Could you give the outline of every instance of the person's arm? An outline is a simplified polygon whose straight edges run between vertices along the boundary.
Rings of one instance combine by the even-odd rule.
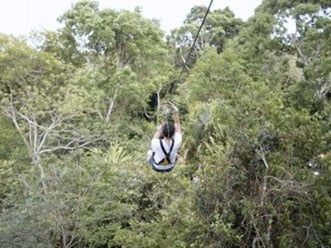
[[[175,132],[177,132],[181,133],[181,128],[179,116],[178,112],[180,111],[178,109],[173,103],[169,102],[169,104],[171,108],[174,121],[175,125]]]
[[[175,132],[177,132],[181,133],[181,127],[179,117],[178,112],[173,112],[172,115],[173,113],[173,117],[175,125]]]
[[[160,125],[157,130],[154,134],[153,138],[160,138],[162,133],[162,125]]]

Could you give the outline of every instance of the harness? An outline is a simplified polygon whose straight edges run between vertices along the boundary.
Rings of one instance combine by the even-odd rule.
[[[172,143],[170,147],[169,152],[166,152],[162,142],[162,139],[160,139],[160,146],[165,156],[160,162],[156,162],[154,157],[155,153],[154,151],[149,161],[150,164],[155,171],[160,172],[162,173],[171,171],[174,167],[174,164],[172,164],[170,158],[170,154],[173,149],[174,145],[174,140],[172,137]]]
[[[162,140],[163,139],[158,140],[160,141],[160,145],[163,152],[165,156],[161,161],[156,164],[161,165],[167,165],[171,164],[170,155],[170,153],[171,153],[174,146],[174,140],[172,137],[171,141],[172,141],[169,151],[169,152],[166,152],[166,151],[163,145]]]

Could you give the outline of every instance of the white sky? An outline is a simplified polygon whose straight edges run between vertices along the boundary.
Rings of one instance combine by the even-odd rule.
[[[27,35],[30,31],[44,29],[51,30],[55,30],[60,27],[57,18],[71,8],[72,3],[78,2],[76,0],[1,0],[0,15],[0,33],[19,35]],[[142,15],[147,18],[152,18],[160,20],[161,28],[167,32],[175,28],[180,27],[186,16],[194,5],[200,5],[209,6],[210,0],[99,0],[99,9],[110,8],[119,10],[122,9],[132,10],[137,6],[142,7]],[[246,20],[253,15],[256,7],[261,4],[262,0],[214,0],[212,6],[211,10],[218,9],[222,9],[227,6],[234,12],[236,16]]]

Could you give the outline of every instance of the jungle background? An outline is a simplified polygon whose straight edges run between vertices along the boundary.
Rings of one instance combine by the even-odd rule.
[[[329,0],[263,0],[253,16],[245,22],[235,16],[229,8],[213,10],[209,13],[194,47],[193,41],[207,10],[207,6],[193,6],[182,25],[166,36],[157,21],[144,18],[139,7],[134,11],[100,9],[97,1],[79,1],[57,19],[64,26],[56,31],[35,32],[25,39],[0,33],[0,247],[98,247],[287,247],[331,247],[331,4]],[[146,161],[146,155],[153,133],[163,118],[163,106],[169,99],[179,107],[184,137],[177,164],[172,172],[163,174],[153,171]]]

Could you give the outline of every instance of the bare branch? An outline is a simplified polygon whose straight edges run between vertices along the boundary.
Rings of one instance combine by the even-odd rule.
[[[42,136],[42,138],[40,142],[39,143],[39,147],[38,145],[37,151],[40,151],[44,145],[47,138],[50,132],[51,131],[60,123],[58,122],[55,122],[51,123]]]
[[[64,145],[59,145],[54,147],[42,149],[39,152],[39,154],[48,153],[53,152],[59,150],[73,150],[79,148],[88,148],[88,144],[89,145],[97,141],[102,140],[101,138],[96,137],[86,140],[85,141],[83,137],[78,137],[80,138],[75,138],[70,140],[69,142]],[[78,144],[76,143],[82,143],[80,144],[76,145]]]
[[[18,131],[23,140],[23,141],[27,148],[29,147],[29,143],[27,139],[25,137],[23,133],[22,129],[19,124],[17,119],[16,112],[14,108],[13,101],[12,90],[11,86],[9,86],[10,90],[9,101],[9,107],[7,108],[3,108],[4,113],[8,115],[7,116],[11,118],[13,122],[15,127]]]
[[[17,110],[17,114],[23,119],[27,121],[28,124],[29,122],[29,125],[40,127],[37,122],[34,121],[29,118],[29,117],[18,111]]]
[[[118,88],[116,88],[115,91],[114,95],[110,100],[107,113],[105,119],[106,122],[109,122],[111,114],[113,110],[114,104],[117,97],[118,92]]]
[[[96,108],[95,111],[98,115],[101,120],[105,120],[104,119],[102,112]]]
[[[260,145],[259,144],[259,149],[255,149],[255,151],[261,159],[263,162],[267,170],[269,167],[269,166],[266,160],[265,155],[266,153],[264,148]]]

